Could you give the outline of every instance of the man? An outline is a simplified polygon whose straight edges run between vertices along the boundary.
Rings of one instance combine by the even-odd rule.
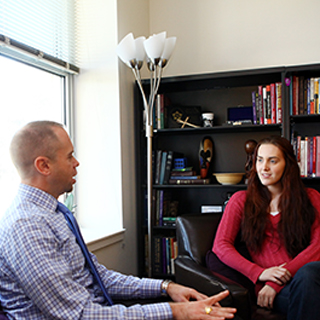
[[[2,220],[0,226],[0,263],[1,267],[0,288],[1,304],[11,319],[91,319],[95,320],[104,319],[217,319],[234,318],[235,308],[221,308],[218,302],[228,295],[226,291],[210,298],[192,289],[173,283],[163,288],[164,281],[152,279],[141,279],[108,270],[97,262],[95,257],[91,255],[100,276],[110,296],[115,299],[150,298],[160,297],[162,289],[166,289],[166,293],[175,302],[128,306],[117,304],[110,306],[104,304],[102,292],[87,266],[82,252],[62,213],[57,210],[58,203],[57,198],[63,193],[72,191],[79,163],[74,156],[73,146],[67,133],[61,124],[45,121],[31,122],[17,132],[12,141],[10,149],[13,162],[21,178],[18,194]]]

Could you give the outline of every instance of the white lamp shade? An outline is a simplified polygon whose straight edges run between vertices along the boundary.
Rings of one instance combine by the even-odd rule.
[[[132,33],[130,33],[127,35],[121,40],[116,49],[116,52],[118,56],[124,63],[128,64],[130,60],[135,59],[136,51],[135,41]]]
[[[134,40],[135,44],[136,55],[135,57],[137,61],[143,61],[145,57],[146,53],[143,44],[146,39],[145,37],[139,37]]]
[[[160,58],[164,49],[164,47],[166,36],[166,32],[163,32],[149,37],[148,39],[144,41],[144,46],[147,56],[153,61],[158,58]]]
[[[171,56],[175,46],[176,42],[176,37],[170,37],[165,40],[165,44],[163,52],[161,58],[164,59],[169,60]]]

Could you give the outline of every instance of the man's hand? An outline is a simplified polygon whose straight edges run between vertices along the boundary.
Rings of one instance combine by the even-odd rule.
[[[191,288],[186,287],[173,282],[170,282],[167,289],[167,293],[171,298],[173,301],[178,302],[185,302],[190,300],[191,299],[200,301],[205,299],[208,298],[206,295],[202,294],[195,290]]]
[[[185,302],[169,303],[172,310],[173,315],[173,319],[178,320],[207,320],[211,319],[216,320],[230,319],[234,318],[234,314],[236,313],[236,308],[231,308],[221,307],[219,303],[221,300],[228,296],[229,292],[228,291],[224,291],[216,295],[205,299],[201,299],[197,301]]]
[[[260,307],[264,307],[269,309],[273,309],[273,303],[277,293],[276,292],[273,288],[268,285],[265,285],[258,293],[257,303]]]
[[[270,281],[274,282],[279,285],[283,285],[290,281],[292,277],[290,272],[285,268],[283,266],[286,264],[281,264],[283,265],[273,267],[266,269],[260,274],[259,279],[262,282]]]

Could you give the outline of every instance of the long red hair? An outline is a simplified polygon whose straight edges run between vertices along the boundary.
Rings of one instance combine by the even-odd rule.
[[[248,186],[244,217],[242,223],[242,236],[248,247],[256,253],[261,249],[265,236],[266,229],[270,221],[268,217],[270,213],[269,208],[271,197],[269,190],[261,183],[256,170],[257,153],[259,148],[262,144],[272,144],[279,148],[285,159],[286,165],[281,180],[283,190],[279,202],[279,210],[281,213],[281,219],[278,225],[278,231],[282,241],[290,257],[294,257],[298,254],[310,244],[311,228],[315,220],[315,210],[309,199],[304,185],[300,176],[300,170],[296,160],[292,146],[288,140],[279,136],[271,136],[271,137],[263,139],[257,144],[253,157],[253,165],[248,180]]]

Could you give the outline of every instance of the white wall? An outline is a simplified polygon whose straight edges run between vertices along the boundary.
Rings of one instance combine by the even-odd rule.
[[[148,0],[125,1],[109,0],[79,0],[78,5],[78,14],[81,20],[78,32],[80,36],[79,42],[81,74],[76,77],[75,116],[76,155],[80,162],[76,187],[77,199],[77,213],[86,241],[109,232],[112,223],[125,228],[124,239],[103,248],[96,242],[89,244],[89,249],[96,254],[100,262],[109,268],[129,274],[137,274],[137,238],[134,148],[133,123],[133,98],[132,89],[135,82],[130,70],[119,62],[115,52],[117,44],[122,37],[134,28],[137,33],[145,34],[149,28],[149,21]],[[119,87],[118,68],[124,76]],[[102,244],[110,241],[102,240]]]
[[[166,30],[170,36],[176,35],[178,39],[175,52],[165,73],[166,76],[173,75],[214,72],[224,70],[243,69],[281,65],[299,64],[319,62],[320,58],[319,54],[320,44],[319,38],[320,22],[319,16],[320,8],[320,0],[271,0],[267,1],[255,0],[202,0],[198,1],[190,0],[150,0],[150,31],[154,33]]]
[[[169,64],[164,71],[164,76],[212,72],[224,70],[243,69],[281,65],[298,64],[319,62],[320,44],[318,38],[320,23],[318,16],[320,9],[320,1],[316,0],[272,0],[268,1],[252,0],[117,0],[118,14],[118,41],[129,32],[133,32],[136,37],[166,30],[169,36],[177,36],[178,40],[175,51]],[[90,189],[91,198],[83,198],[84,206],[88,207],[95,194],[104,195],[110,179],[110,168],[105,165],[104,160],[109,154],[113,138],[117,141],[117,136],[106,130],[111,126],[115,125],[117,113],[111,106],[107,91],[116,89],[108,83],[108,79],[104,73],[107,68],[107,61],[111,50],[97,45],[95,49],[86,48],[92,57],[98,54],[98,64],[88,66],[82,79],[93,77],[96,81],[87,86],[85,82],[80,83],[82,101],[77,97],[78,118],[77,125],[79,148],[81,165],[79,169],[87,172],[81,177],[82,193]],[[121,125],[113,132],[121,132],[121,150],[116,149],[117,168],[121,164],[122,174],[122,195],[119,199],[119,210],[123,210],[123,222],[126,229],[124,241],[96,252],[100,261],[108,267],[127,273],[136,273],[137,258],[136,227],[136,199],[134,163],[133,112],[133,76],[128,68],[120,62],[119,67],[120,95],[120,113]],[[110,31],[105,21],[116,18],[114,9],[107,8],[107,0],[82,0],[91,4],[88,13],[97,15],[98,19],[94,19],[97,28],[87,36],[94,37],[107,37]],[[102,210],[107,210],[108,205],[102,201],[98,207]],[[92,110],[93,102],[96,107],[95,113]],[[93,179],[92,174],[100,179]],[[119,151],[123,154],[120,160]],[[120,187],[116,184],[117,193]],[[79,116],[80,109],[83,114]]]

